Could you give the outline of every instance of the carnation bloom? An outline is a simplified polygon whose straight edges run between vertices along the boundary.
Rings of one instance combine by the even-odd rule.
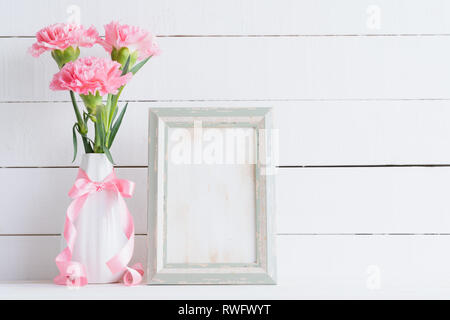
[[[153,37],[149,32],[136,26],[122,25],[114,21],[105,26],[105,39],[98,42],[111,54],[114,49],[119,50],[123,48],[127,48],[132,52],[137,52],[137,59],[142,60],[154,55],[160,54],[158,46],[154,41]]]
[[[116,94],[119,88],[126,84],[131,79],[132,75],[130,72],[122,76],[121,64],[108,59],[93,57],[86,57],[68,63],[54,76],[49,88],[53,90],[71,90],[82,95],[98,95],[103,96],[109,93]]]
[[[57,23],[41,29],[36,35],[37,42],[33,44],[29,51],[34,57],[38,57],[43,53],[47,51],[60,50],[64,50],[70,47],[76,48],[81,47],[91,47],[100,40],[97,30],[93,26],[87,29],[80,25],[74,24]]]

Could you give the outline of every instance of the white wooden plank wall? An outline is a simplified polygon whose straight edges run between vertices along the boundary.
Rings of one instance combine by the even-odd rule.
[[[275,111],[275,126],[279,131],[279,166],[277,180],[277,201],[279,289],[265,298],[327,297],[338,291],[341,297],[395,297],[420,292],[450,297],[450,185],[450,4],[448,0],[221,0],[163,1],[128,0],[125,7],[117,0],[17,0],[0,2],[0,239],[0,281],[49,280],[57,273],[52,259],[58,253],[65,209],[70,202],[66,194],[74,180],[79,159],[72,165],[71,125],[74,121],[67,94],[49,91],[48,84],[56,69],[48,54],[34,60],[25,51],[33,42],[32,36],[41,26],[68,19],[70,4],[79,6],[81,23],[101,26],[113,19],[137,24],[155,31],[163,54],[152,61],[127,89],[124,99],[130,101],[130,108],[113,151],[121,176],[137,182],[137,193],[128,203],[135,219],[138,237],[135,260],[145,261],[146,221],[147,108],[152,107],[263,107],[272,106]],[[82,54],[103,54],[102,48],[84,49]],[[379,12],[380,21],[372,19]]]

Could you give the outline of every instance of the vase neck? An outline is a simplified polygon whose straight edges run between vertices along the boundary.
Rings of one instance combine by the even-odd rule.
[[[89,154],[84,154],[82,160],[80,168],[84,170],[90,179],[97,182],[103,181],[113,170],[113,166],[104,154],[94,153]]]

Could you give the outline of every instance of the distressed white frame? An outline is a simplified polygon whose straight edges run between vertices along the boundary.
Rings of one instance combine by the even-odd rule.
[[[275,237],[274,196],[274,181],[273,169],[265,166],[273,166],[271,155],[272,149],[272,136],[271,132],[272,112],[270,108],[151,108],[149,116],[149,157],[148,176],[149,180],[148,199],[148,226],[149,244],[148,267],[148,284],[276,284]],[[196,264],[166,263],[166,221],[167,164],[168,127],[193,127],[195,121],[202,121],[208,127],[218,127],[222,128],[233,127],[253,127],[256,131],[256,163],[255,167],[256,205],[256,231],[255,235],[256,249],[256,262],[247,264],[239,263],[218,263]]]

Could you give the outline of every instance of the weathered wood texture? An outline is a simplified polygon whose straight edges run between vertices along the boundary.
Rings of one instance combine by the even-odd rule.
[[[52,279],[56,272],[53,261],[59,247],[63,216],[69,200],[66,194],[74,178],[78,161],[72,164],[71,125],[74,121],[67,94],[51,92],[47,86],[56,68],[48,54],[36,60],[25,53],[33,41],[30,37],[42,26],[69,19],[68,7],[73,4],[79,6],[81,22],[99,27],[113,19],[141,25],[154,31],[163,50],[131,83],[123,98],[132,102],[113,151],[117,164],[128,167],[119,170],[119,175],[137,182],[137,193],[128,203],[136,221],[138,233],[146,233],[147,108],[154,107],[274,107],[275,127],[279,129],[279,164],[291,167],[280,169],[277,178],[279,286],[263,290],[248,288],[159,288],[157,297],[289,298],[312,297],[449,297],[450,261],[445,253],[449,243],[448,167],[374,167],[370,166],[450,164],[449,63],[450,5],[447,0],[342,0],[258,0],[128,1],[125,7],[120,0],[17,0],[0,2],[0,177],[0,253],[7,259],[0,267],[0,280]],[[24,296],[24,292],[39,292],[39,297],[51,294],[37,286],[24,289],[8,287],[5,294]],[[119,298],[148,293],[133,291],[110,290]],[[143,261],[143,238],[138,239],[137,260]],[[105,55],[99,47],[83,51],[83,55]],[[94,289],[68,295],[96,296],[99,292]],[[297,166],[328,166],[324,168],[301,168]]]
[[[299,0],[230,0],[226,1],[216,0],[173,0],[169,2],[162,0],[128,0],[125,6],[118,0],[42,0],[38,1],[28,0],[16,0],[0,2],[0,36],[31,36],[43,26],[54,22],[63,21],[79,16],[81,23],[94,25],[101,30],[102,26],[114,19],[137,24],[152,30],[159,35],[308,35],[409,34],[423,34],[450,33],[448,18],[450,7],[446,0],[379,0],[375,2],[371,0]]]

